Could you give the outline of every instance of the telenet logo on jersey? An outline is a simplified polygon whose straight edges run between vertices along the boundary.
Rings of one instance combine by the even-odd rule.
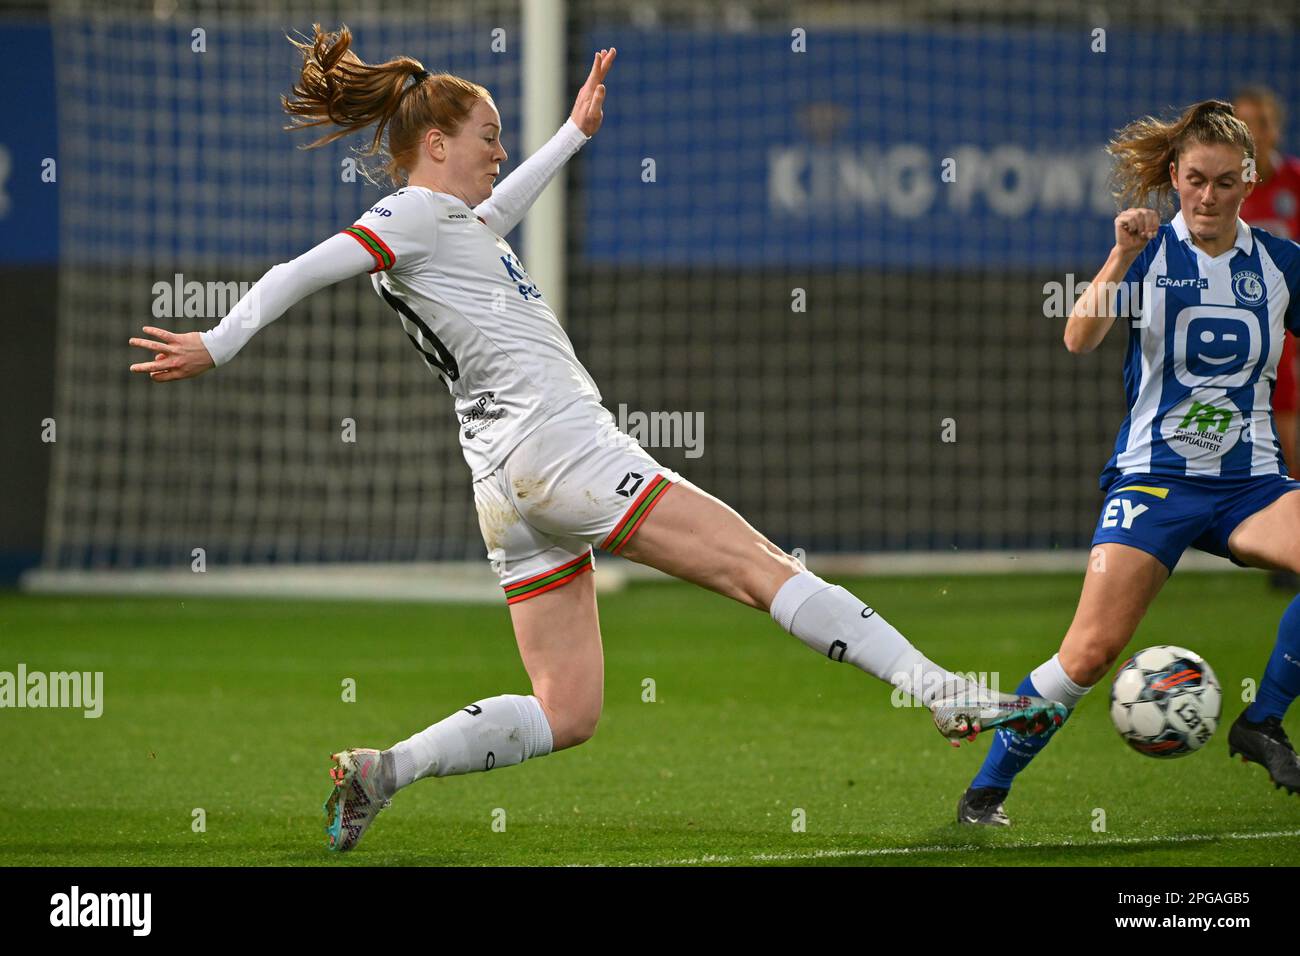
[[[1259,319],[1253,312],[1236,307],[1212,305],[1198,305],[1182,309],[1174,319],[1173,354],[1183,359],[1174,363],[1174,373],[1178,382],[1193,389],[1202,388],[1232,389],[1248,385],[1263,353]]]

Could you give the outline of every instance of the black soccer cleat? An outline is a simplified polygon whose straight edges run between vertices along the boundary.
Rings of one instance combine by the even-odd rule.
[[[1010,826],[1011,822],[1003,807],[1003,803],[1010,790],[989,787],[975,788],[971,787],[960,798],[957,810],[957,820],[959,824],[1005,827]]]
[[[1290,795],[1300,792],[1300,760],[1283,729],[1279,717],[1270,717],[1259,723],[1248,722],[1244,711],[1229,729],[1228,743],[1230,756],[1241,756],[1244,762],[1254,762],[1264,766],[1276,788],[1285,788]]]

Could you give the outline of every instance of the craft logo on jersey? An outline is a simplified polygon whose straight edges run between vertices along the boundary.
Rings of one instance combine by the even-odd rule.
[[[1177,288],[1185,288],[1208,289],[1208,279],[1203,277],[1191,278],[1177,278],[1164,275],[1157,276],[1156,284],[1158,288],[1164,288],[1168,287]]]
[[[628,472],[623,478],[616,489],[616,493],[625,497],[632,497],[640,487],[644,479],[641,474]]]
[[[1196,391],[1165,415],[1161,430],[1164,438],[1171,448],[1189,460],[1217,459],[1234,446],[1241,437],[1241,428],[1233,426],[1239,412],[1227,397],[1226,389],[1205,389]]]
[[[1232,288],[1235,296],[1242,303],[1248,306],[1257,306],[1264,301],[1265,294],[1262,279],[1256,272],[1245,270],[1233,274],[1232,281]]]

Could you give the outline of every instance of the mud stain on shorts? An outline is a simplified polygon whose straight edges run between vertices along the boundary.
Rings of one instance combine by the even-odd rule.
[[[545,482],[539,478],[525,477],[512,480],[512,485],[515,496],[532,512],[544,511],[554,503],[551,495],[541,496]]]
[[[510,528],[521,519],[518,513],[510,504],[482,503],[478,509],[479,520],[485,543],[489,554],[503,547],[506,535]]]

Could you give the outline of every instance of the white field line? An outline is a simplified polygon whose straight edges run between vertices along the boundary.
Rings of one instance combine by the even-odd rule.
[[[1232,840],[1238,841],[1300,837],[1300,829],[1244,833],[1206,834],[1178,834],[1160,837],[1123,837],[1076,841],[1011,843],[990,845],[968,844],[934,845],[864,849],[825,849],[808,852],[760,853],[745,856],[709,855],[639,864],[645,866],[686,866],[710,864],[784,862],[845,858],[865,858],[914,855],[928,853],[952,853],[985,850],[993,851],[1004,850],[1088,848],[1102,846],[1159,846]]]

